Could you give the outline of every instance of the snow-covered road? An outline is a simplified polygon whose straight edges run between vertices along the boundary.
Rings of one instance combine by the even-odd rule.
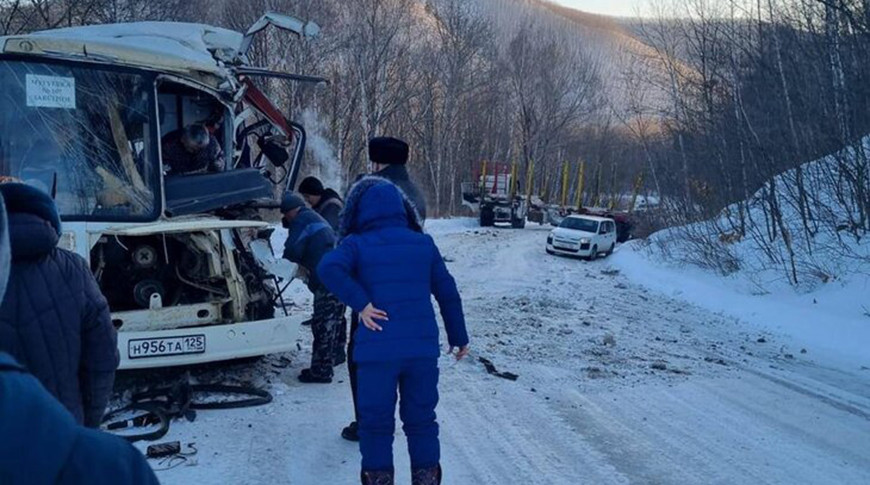
[[[460,285],[465,301],[473,347],[472,357],[457,364],[443,357],[439,413],[446,484],[606,484],[610,483],[695,484],[723,483],[832,484],[870,483],[870,371],[845,372],[814,363],[812,354],[783,346],[778,337],[643,288],[614,269],[609,260],[586,262],[547,256],[544,251],[545,228],[479,230],[461,221],[435,221],[429,226]],[[199,454],[185,465],[157,473],[163,484],[226,483],[358,484],[358,450],[337,434],[352,416],[345,370],[341,369],[332,385],[302,385],[295,378],[309,358],[310,332],[304,329],[299,352],[284,356],[293,362],[286,368],[277,355],[258,362],[191,371],[198,380],[251,381],[271,389],[276,400],[266,407],[225,411],[201,411],[195,423],[176,422],[164,440],[195,442]],[[395,450],[398,483],[409,483],[408,462],[400,429]],[[485,356],[501,370],[519,374],[517,381],[490,376],[476,358]]]

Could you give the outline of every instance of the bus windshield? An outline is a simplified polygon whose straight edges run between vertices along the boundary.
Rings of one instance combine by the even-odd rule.
[[[159,213],[159,166],[156,162],[154,124],[154,79],[135,72],[107,69],[87,64],[46,63],[0,59],[0,145],[0,175],[10,176],[54,194],[61,217],[67,220],[122,220],[139,221],[155,219]]]

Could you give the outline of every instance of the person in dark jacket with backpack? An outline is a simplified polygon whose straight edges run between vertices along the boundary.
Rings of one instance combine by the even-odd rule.
[[[59,485],[89,483],[94,484],[156,485],[158,481],[142,455],[123,439],[77,425],[72,415],[45,390],[41,384],[7,353],[0,352],[0,483],[7,485]],[[10,271],[11,254],[5,205],[0,194],[0,301],[3,300]]]
[[[366,177],[355,184],[348,195],[341,226],[342,240],[335,250],[323,257],[318,269],[321,279],[328,289],[359,314],[362,325],[358,327],[354,336],[355,345],[349,358],[357,365],[357,399],[362,466],[361,479],[364,484],[392,484],[394,472],[392,450],[397,388],[401,397],[399,407],[410,455],[413,485],[434,485],[441,481],[440,450],[436,417],[439,346],[439,332],[431,299],[433,294],[439,304],[452,353],[457,347],[456,359],[467,356],[469,343],[459,292],[432,238],[422,233],[422,224],[413,205],[394,184],[380,177]]]
[[[421,225],[425,224],[426,216],[426,205],[425,200],[418,188],[410,178],[406,165],[409,159],[409,145],[403,141],[392,137],[377,137],[370,139],[368,149],[372,172],[372,175],[386,179],[394,184],[408,197],[419,217]],[[348,363],[349,380],[351,386],[354,408],[354,421],[344,428],[341,433],[342,437],[350,441],[358,441],[358,416],[356,390],[356,366],[349,358]],[[358,316],[354,311],[351,318],[350,335],[348,346],[348,354],[353,351],[354,343],[354,336],[358,323]],[[356,181],[360,181],[365,175],[360,175]]]
[[[69,410],[75,421],[88,427],[99,426],[112,391],[115,372],[119,362],[116,331],[112,324],[108,305],[86,261],[75,253],[56,247],[61,234],[61,223],[53,200],[39,189],[20,183],[0,183],[0,191],[6,203],[10,233],[11,259],[10,276],[5,296],[0,307],[0,351],[9,353],[41,382],[43,386]]]
[[[311,327],[314,338],[310,368],[303,370],[299,376],[300,381],[306,383],[328,383],[332,381],[335,358],[336,340],[345,310],[344,305],[321,284],[316,269],[323,256],[334,248],[336,237],[329,224],[314,211],[306,207],[303,199],[295,194],[287,194],[283,199],[280,209],[283,214],[283,223],[288,229],[288,237],[285,244],[284,257],[302,267],[308,274],[308,287],[314,297],[314,305]]]

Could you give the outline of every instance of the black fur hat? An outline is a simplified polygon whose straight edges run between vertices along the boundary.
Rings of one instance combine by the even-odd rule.
[[[369,158],[372,162],[389,165],[403,165],[407,163],[409,155],[409,145],[403,141],[392,137],[376,137],[369,140]]]

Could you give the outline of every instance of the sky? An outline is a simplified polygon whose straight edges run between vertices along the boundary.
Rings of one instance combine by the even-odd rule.
[[[638,8],[644,8],[647,4],[647,0],[555,0],[555,2],[566,6],[588,12],[616,16],[636,16]]]

